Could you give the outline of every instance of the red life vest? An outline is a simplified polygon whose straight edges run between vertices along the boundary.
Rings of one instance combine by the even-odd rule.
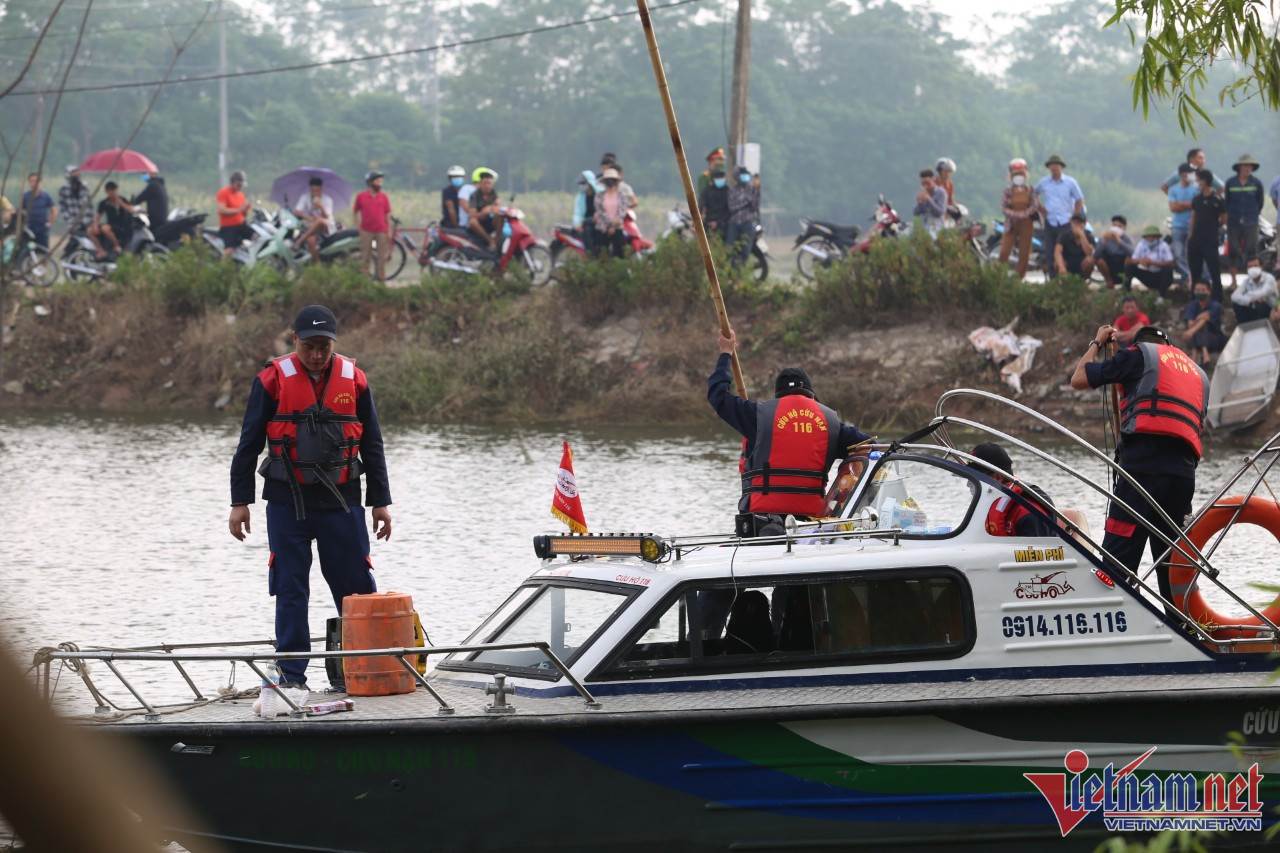
[[[263,477],[289,481],[299,519],[304,517],[300,485],[320,484],[337,496],[345,509],[346,503],[337,487],[358,477],[361,472],[358,456],[363,426],[356,414],[358,371],[353,360],[337,354],[333,355],[326,382],[319,399],[309,376],[294,353],[272,360],[279,384],[278,411],[267,426],[268,455],[259,469]]]
[[[1009,495],[1002,495],[990,506],[985,524],[987,533],[992,536],[1018,536],[1017,526],[1024,517],[1031,515],[1031,511]],[[1039,503],[1017,484],[1007,483],[1007,488],[1015,494],[1023,497],[1039,508],[1043,509]]]
[[[789,395],[760,403],[757,407],[755,442],[743,476],[743,490],[749,497],[749,510],[754,513],[790,514],[799,516],[820,517],[824,514],[827,470],[836,457],[841,421],[833,410],[804,395]]]
[[[1136,344],[1142,354],[1144,365],[1143,373],[1137,381],[1126,386],[1126,393],[1121,399],[1121,432],[1127,434],[1150,434],[1176,436],[1191,445],[1197,460],[1203,455],[1200,435],[1207,408],[1210,382],[1206,374],[1193,360],[1174,346],[1151,343]]]

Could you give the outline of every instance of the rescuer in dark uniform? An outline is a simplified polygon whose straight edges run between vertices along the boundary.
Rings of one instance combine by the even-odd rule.
[[[1154,326],[1142,327],[1134,337],[1134,343],[1104,362],[1092,360],[1113,337],[1114,329],[1103,324],[1088,345],[1071,378],[1071,386],[1079,391],[1119,382],[1122,388],[1118,450],[1120,466],[1150,494],[1175,525],[1170,527],[1126,479],[1116,477],[1114,495],[1137,511],[1141,516],[1176,542],[1185,519],[1190,514],[1195,484],[1195,470],[1202,453],[1200,434],[1207,406],[1209,377],[1188,355],[1170,344],[1166,333]],[[1106,520],[1102,546],[1135,574],[1150,536],[1153,560],[1168,549],[1166,544],[1153,536],[1127,512],[1112,501]],[[1157,572],[1162,595],[1170,598],[1167,565],[1161,563]]]
[[[261,466],[269,545],[269,591],[276,599],[276,651],[310,651],[308,607],[312,541],[316,543],[322,572],[340,613],[344,596],[375,592],[364,513],[360,508],[362,472],[368,478],[367,498],[377,539],[390,539],[390,495],[381,431],[367,379],[351,359],[333,352],[338,320],[326,306],[314,305],[301,309],[294,321],[294,353],[271,360],[255,379],[249,394],[240,440],[231,465],[230,534],[241,541],[250,530],[250,505],[254,500],[254,464],[266,445],[269,453]],[[305,690],[307,660],[281,661],[281,687]]]
[[[985,524],[988,534],[994,536],[1017,536],[1028,537],[1053,535],[1052,524],[1037,516],[1024,505],[1006,495],[1002,495],[990,507]],[[1016,495],[1021,496],[1048,517],[1049,513],[1044,507],[1045,503],[1052,506],[1053,502],[1043,490],[1033,484],[1028,484],[1027,491],[1010,479],[1013,465],[1008,453],[999,445],[993,442],[985,442],[973,448],[971,455],[998,470],[994,471],[972,463],[967,464],[1003,484]]]
[[[826,516],[824,501],[828,471],[833,462],[844,459],[850,447],[873,438],[852,425],[842,423],[834,411],[818,402],[809,378],[801,368],[783,368],[775,382],[775,399],[764,401],[744,400],[731,392],[731,354],[738,344],[732,331],[729,337],[719,336],[720,357],[708,381],[708,400],[719,416],[745,438],[742,466],[743,491],[738,510],[753,517],[774,516],[762,523],[767,524],[789,514],[804,519]],[[771,534],[758,524],[756,531],[738,530],[742,533]]]

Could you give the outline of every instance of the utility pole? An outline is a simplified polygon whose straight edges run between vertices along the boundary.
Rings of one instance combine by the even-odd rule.
[[[738,9],[734,48],[731,108],[729,134],[730,150],[728,160],[731,166],[737,166],[741,147],[748,142],[748,102],[749,78],[751,0],[738,0]]]
[[[220,120],[219,153],[218,161],[220,187],[228,185],[227,163],[228,159],[228,107],[227,84],[226,21],[224,13],[225,0],[219,0],[218,8],[219,24],[219,60]]]
[[[441,138],[441,100],[439,77],[439,60],[440,28],[436,10],[435,3],[430,3],[427,8],[428,24],[429,28],[427,42],[437,48],[429,53],[430,69],[430,80],[428,91],[429,105],[433,113],[433,131],[434,141],[439,145]]]

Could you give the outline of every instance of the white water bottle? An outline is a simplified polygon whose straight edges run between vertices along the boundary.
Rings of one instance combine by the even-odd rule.
[[[274,686],[280,683],[280,672],[276,663],[269,663],[264,669],[268,681],[264,681],[260,689],[260,695],[259,716],[268,719],[276,718],[279,698],[277,691]]]

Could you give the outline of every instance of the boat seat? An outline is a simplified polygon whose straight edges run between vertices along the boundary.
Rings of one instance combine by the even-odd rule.
[[[749,590],[739,594],[730,611],[724,641],[724,654],[765,654],[774,651],[773,630],[769,615],[769,602],[763,591]]]
[[[782,651],[812,653],[815,649],[814,624],[810,599],[810,591],[813,587],[802,585],[793,586],[782,585],[774,588],[771,598],[772,612],[772,619],[777,637],[777,650]]]
[[[856,594],[852,585],[847,582],[823,585],[820,601],[820,619],[817,635],[817,650],[822,653],[831,654],[866,648],[870,643],[869,628],[865,609]]]

